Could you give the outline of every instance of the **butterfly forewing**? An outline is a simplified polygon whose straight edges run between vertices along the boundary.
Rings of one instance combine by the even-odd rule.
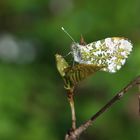
[[[75,61],[82,64],[91,64],[98,65],[98,66],[102,65],[107,66],[101,69],[103,71],[111,72],[115,72],[120,69],[123,64],[124,66],[124,62],[125,64],[126,59],[132,50],[132,46],[131,42],[124,38],[120,37],[111,37],[113,38],[108,38],[94,42],[91,43],[84,46],[83,45],[75,44],[72,45],[72,50],[74,58],[74,62]]]

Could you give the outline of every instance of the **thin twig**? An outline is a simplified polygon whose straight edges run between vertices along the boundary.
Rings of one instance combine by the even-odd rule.
[[[66,134],[66,136],[65,140],[78,140],[79,136],[91,125],[92,125],[94,121],[106,111],[117,101],[121,99],[128,90],[135,86],[140,85],[140,76],[137,77],[125,87],[112,98],[108,103],[104,106],[94,115],[88,120],[79,127],[69,134]]]
[[[139,117],[140,115],[140,85],[138,85],[138,91],[139,89],[138,94],[138,99],[139,109],[138,107],[139,113]]]
[[[74,89],[70,89],[72,90],[69,90],[67,96],[68,94],[68,98],[70,105],[72,118],[72,131],[76,129],[76,119],[75,110],[74,101],[74,97],[73,93]]]
[[[138,95],[138,99],[139,107],[139,117],[140,115],[140,95]]]
[[[71,110],[72,116],[72,129],[75,130],[76,128],[76,120],[75,109],[73,97],[72,96],[70,103]]]

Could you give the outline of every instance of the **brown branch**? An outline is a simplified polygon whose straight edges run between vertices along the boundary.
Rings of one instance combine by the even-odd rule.
[[[138,90],[139,90],[138,94],[138,98],[139,108],[139,117],[140,115],[140,85],[138,85]]]
[[[68,98],[68,102],[69,100],[71,110],[72,120],[72,130],[73,132],[76,128],[76,117],[75,112],[74,99],[74,94],[73,96],[74,92],[73,94],[74,90],[75,89],[72,89],[68,90],[67,96]]]
[[[108,103],[104,106],[94,115],[88,120],[79,127],[73,131],[72,131],[67,134],[66,135],[65,140],[78,140],[79,136],[90,126],[92,125],[94,121],[106,111],[117,101],[121,99],[128,90],[135,86],[139,86],[140,84],[140,76],[137,77],[131,82],[126,86],[111,99]]]
[[[75,130],[76,128],[76,117],[75,113],[74,100],[72,95],[70,102],[71,111],[72,115],[72,130]]]
[[[139,107],[139,117],[140,115],[140,95],[138,95],[138,99]]]

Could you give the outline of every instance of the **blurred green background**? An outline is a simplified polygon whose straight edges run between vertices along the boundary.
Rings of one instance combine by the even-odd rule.
[[[81,33],[88,43],[108,37],[115,36],[121,36],[129,38],[132,42],[134,46],[133,51],[129,57],[124,67],[118,72],[114,74],[111,74],[103,72],[98,72],[80,84],[77,89],[75,98],[76,104],[77,123],[79,125],[86,120],[97,111],[102,106],[117,92],[140,73],[140,20],[139,16],[140,10],[140,1],[136,0],[119,0],[115,1],[111,0],[102,1],[98,0],[87,0],[89,1],[73,0],[1,0],[0,3],[0,140],[63,140],[65,133],[71,128],[71,115],[69,106],[63,86],[63,82],[59,74],[56,69],[54,56],[57,52],[65,56],[70,50],[70,46],[72,42],[61,30],[62,25],[72,36],[78,43]],[[103,115],[81,136],[81,140],[133,140],[131,139],[140,140],[140,119],[138,115],[138,109],[137,88],[135,88],[121,100],[114,105],[110,110]],[[74,61],[71,58],[70,62]]]

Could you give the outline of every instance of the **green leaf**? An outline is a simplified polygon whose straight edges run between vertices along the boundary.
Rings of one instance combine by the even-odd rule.
[[[57,54],[55,55],[57,68],[61,76],[64,77],[65,75],[65,69],[69,67],[68,63],[66,61],[61,55]]]

